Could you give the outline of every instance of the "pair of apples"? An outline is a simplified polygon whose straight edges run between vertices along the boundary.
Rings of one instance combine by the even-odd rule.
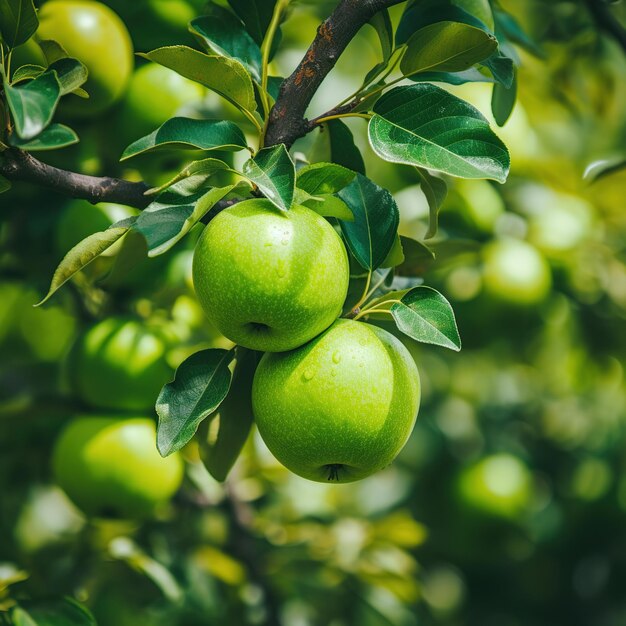
[[[287,212],[278,211],[267,199],[249,199],[220,212],[207,226],[196,246],[193,262],[193,279],[197,297],[208,317],[227,338],[244,347],[265,352],[255,374],[252,392],[254,416],[261,436],[274,456],[292,472],[314,481],[352,482],[363,478],[387,466],[404,446],[414,425],[419,406],[420,390],[418,370],[409,352],[399,340],[381,328],[353,320],[339,319],[349,283],[349,265],[345,246],[330,223],[310,209],[297,205]]]

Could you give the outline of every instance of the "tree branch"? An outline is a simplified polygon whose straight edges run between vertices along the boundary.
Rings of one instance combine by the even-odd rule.
[[[304,57],[292,75],[283,81],[278,98],[271,112],[265,138],[265,145],[269,146],[281,143],[291,146],[296,139],[303,136],[313,128],[305,117],[306,110],[318,88],[337,62],[340,56],[359,30],[378,12],[385,8],[398,4],[403,0],[342,0],[333,12],[319,27],[315,38]]]
[[[619,22],[613,14],[608,4],[601,0],[585,0],[588,9],[600,29],[604,31],[613,37],[626,53],[626,30]]]
[[[331,15],[319,27],[316,36],[303,59],[292,75],[284,81],[278,98],[271,112],[265,136],[265,145],[269,146],[281,143],[291,146],[295,140],[311,131],[316,125],[315,121],[309,121],[304,116],[309,103],[325,78],[335,65],[340,56],[362,26],[381,10],[400,3],[404,0],[341,0]],[[0,153],[0,174],[10,180],[29,182],[77,198],[85,199],[93,203],[104,202],[115,202],[142,209],[153,199],[145,194],[149,186],[142,182],[133,182],[117,178],[88,176],[54,167],[40,161],[29,153],[12,148]],[[341,110],[350,111],[350,105],[344,105]]]
[[[152,200],[149,196],[143,195],[149,186],[142,182],[133,182],[121,179],[106,177],[97,177],[79,174],[51,166],[40,161],[28,153],[18,149],[10,149],[0,153],[0,174],[10,180],[28,182],[77,198],[85,199],[94,204],[102,201],[118,203],[142,209],[146,207]]]

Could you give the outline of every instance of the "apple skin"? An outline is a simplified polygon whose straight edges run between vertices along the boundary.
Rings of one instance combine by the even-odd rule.
[[[207,316],[225,337],[246,348],[271,352],[286,351],[302,345],[326,329],[340,315],[347,292],[349,277],[347,253],[339,236],[326,220],[310,209],[298,205],[283,213],[265,199],[253,199],[241,202],[219,213],[206,227],[195,248],[192,274],[197,297]]]
[[[495,298],[518,306],[531,306],[539,303],[546,298],[552,287],[552,277],[549,264],[541,253],[531,245],[523,241],[515,239],[501,239],[489,243],[483,250],[483,282],[486,291]]]
[[[138,417],[122,419],[96,416],[80,416],[69,422],[55,443],[52,460],[54,474],[58,483],[75,503],[87,514],[102,517],[140,518],[149,516],[158,505],[168,500],[180,486],[183,474],[183,463],[177,452],[163,459],[159,454],[155,446],[156,430],[153,419]]]
[[[77,393],[84,401],[95,408],[129,411],[140,411],[152,409],[162,386],[172,378],[172,370],[166,360],[166,343],[165,338],[147,328],[140,321],[126,318],[108,318],[92,327],[78,339],[72,350],[69,363],[73,383]]]
[[[63,108],[74,116],[88,117],[102,113],[122,97],[134,66],[133,48],[130,36],[122,20],[108,7],[99,2],[91,0],[50,0],[44,4],[38,13],[40,23],[36,36],[41,40],[52,39],[61,44],[68,54],[84,63],[88,70],[88,79],[83,87],[89,94],[89,100],[72,96],[64,98]]]
[[[252,393],[254,415],[261,436],[272,453],[285,467],[302,477],[319,482],[352,482],[366,477],[390,464],[406,443],[416,420],[420,399],[420,387],[418,370],[409,352],[399,340],[383,329],[357,321],[339,319],[322,335],[298,349],[284,353],[268,353],[263,356],[255,374]]]

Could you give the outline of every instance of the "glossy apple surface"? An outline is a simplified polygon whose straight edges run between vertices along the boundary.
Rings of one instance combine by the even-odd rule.
[[[40,23],[36,36],[41,40],[55,40],[66,50],[69,55],[80,60],[88,69],[88,80],[83,86],[90,96],[87,100],[71,95],[64,98],[64,109],[74,115],[84,117],[100,114],[121,98],[125,90],[133,69],[134,61],[132,43],[125,25],[119,17],[108,7],[99,2],[88,0],[51,0],[44,4],[38,14]]]
[[[296,205],[289,211],[281,212],[265,199],[254,199],[239,203],[219,213],[207,226],[196,246],[193,262],[193,281],[198,299],[209,318],[228,339],[250,349],[273,352],[289,350],[304,344],[324,330],[339,316],[347,292],[349,273],[347,256],[343,243],[331,225],[312,210]]]
[[[383,329],[357,321],[340,319],[321,335],[298,349],[283,353],[267,353],[260,362],[253,382],[253,405],[255,418],[260,434],[270,450],[281,463],[296,474],[314,481],[352,482],[366,477],[390,464],[405,444],[414,426],[419,406],[420,386],[417,368],[409,352],[399,340]]]
[[[168,500],[180,486],[183,473],[183,463],[177,452],[163,459],[159,454],[155,446],[156,432],[153,420],[141,417],[126,419],[103,417],[82,416],[74,419],[65,427],[55,444],[53,455],[53,470],[58,483],[75,503],[87,514],[103,517],[143,517],[151,514],[157,505]]]

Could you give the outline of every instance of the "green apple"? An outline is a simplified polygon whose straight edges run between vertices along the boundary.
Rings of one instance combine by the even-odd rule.
[[[124,148],[130,143],[152,132],[171,117],[175,116],[180,109],[186,105],[192,104],[202,99],[206,93],[205,89],[199,84],[183,77],[174,71],[155,63],[149,63],[140,67],[133,73],[119,111],[119,127],[123,137]]]
[[[88,79],[84,86],[90,97],[86,99],[81,99],[75,96],[68,96],[64,106],[71,114],[84,117],[96,115],[103,112],[122,97],[133,69],[134,61],[132,44],[129,33],[121,19],[107,6],[94,0],[50,0],[43,5],[38,14],[40,23],[36,36],[41,40],[55,40],[72,56],[84,63],[89,72]]]
[[[158,505],[168,500],[180,486],[183,473],[183,465],[180,456],[176,453],[162,459],[155,446],[156,430],[153,420],[141,417],[120,419],[108,417],[79,416],[68,423],[55,443],[52,460],[54,473],[58,483],[79,508],[87,514],[102,517],[145,517],[150,515]]]
[[[85,200],[72,200],[63,208],[56,225],[55,240],[58,253],[64,255],[78,243],[93,233],[105,230],[114,223],[138,214],[138,211],[129,207],[112,203],[101,203],[94,205]],[[115,254],[120,247],[116,245],[112,247],[117,249],[107,251],[108,256]]]
[[[483,251],[483,282],[485,290],[497,299],[519,306],[530,306],[541,302],[550,292],[552,281],[550,266],[542,254],[531,245],[521,240],[507,238],[494,241],[486,245]]]
[[[141,321],[124,318],[109,318],[92,327],[78,339],[70,355],[70,372],[73,384],[79,397],[93,407],[129,411],[140,411],[152,408],[163,385],[171,379],[172,371],[166,360],[166,342],[162,334],[148,328]]]
[[[474,464],[463,469],[458,477],[457,488],[461,501],[472,509],[495,516],[516,518],[527,509],[532,495],[532,477],[526,465],[518,458],[510,454],[501,453],[486,457]]]
[[[198,299],[208,317],[225,337],[242,346],[255,350],[275,352],[289,350],[302,345],[323,331],[340,315],[347,292],[349,277],[348,259],[344,245],[332,226],[315,212],[302,206],[295,206],[289,211],[281,212],[266,199],[253,199],[241,202],[219,213],[206,227],[195,248],[192,271],[194,285]]]
[[[263,356],[255,374],[252,393],[255,419],[262,438],[275,457],[292,472],[314,481],[352,482],[366,477],[390,464],[404,446],[413,428],[419,407],[420,387],[418,370],[408,350],[398,339],[383,329],[357,321],[340,319],[321,335],[297,349],[286,353],[268,353]]]

